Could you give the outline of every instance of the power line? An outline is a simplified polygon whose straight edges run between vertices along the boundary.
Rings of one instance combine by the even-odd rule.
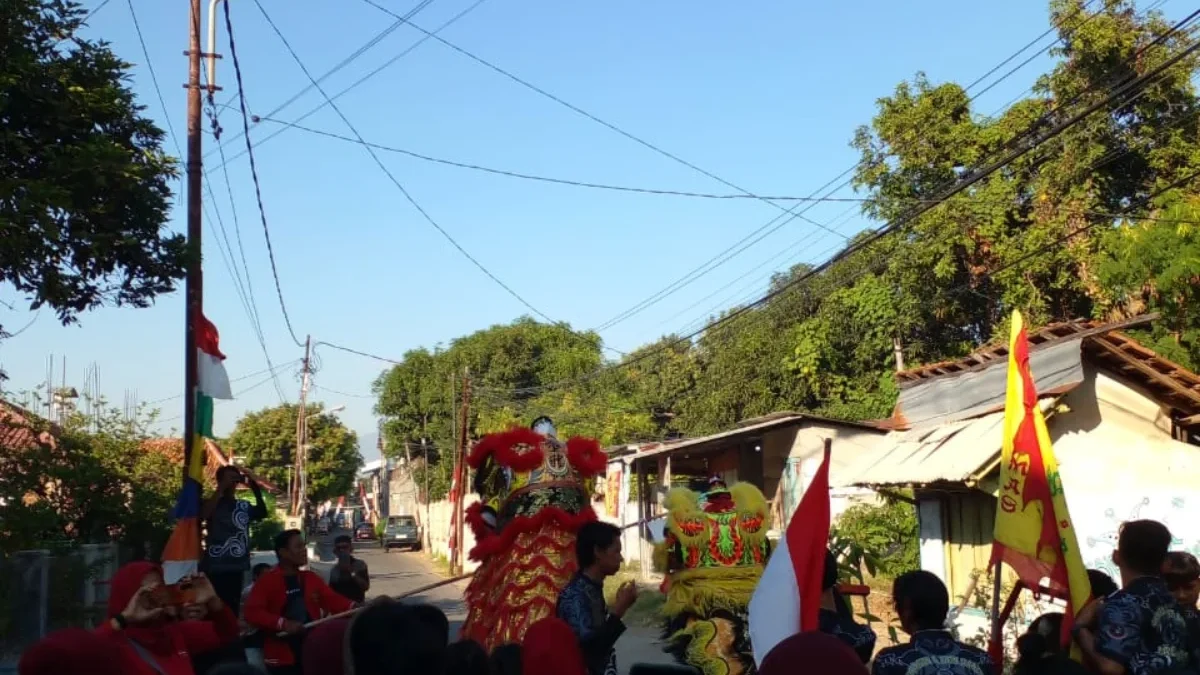
[[[558,323],[527,300],[493,273],[468,251],[422,207],[382,161],[376,152],[363,138],[357,129],[340,108],[328,95],[313,76],[295,50],[267,12],[259,0],[254,0],[256,5],[293,59],[316,88],[370,156],[406,199],[448,242],[490,279],[528,309],[551,323]],[[582,338],[579,334],[567,329],[573,335]]]
[[[625,368],[654,356],[683,342],[689,342],[700,335],[724,325],[771,301],[792,288],[827,270],[833,265],[903,227],[932,209],[937,205],[920,204],[889,223],[878,228],[802,275],[723,316],[707,323],[697,330],[634,356],[614,366],[603,368],[588,375],[558,384],[514,390],[513,393],[532,393],[536,391],[549,391],[592,379],[611,370]],[[1176,54],[1144,74],[1126,82],[1103,99],[1092,104],[1052,128],[1032,142],[1007,153],[1004,158],[981,169],[973,171],[940,196],[941,203],[963,191],[1068,129],[1099,109],[1111,104],[1121,105],[1120,99],[1132,90],[1147,85],[1166,70],[1200,48],[1199,41]],[[1198,177],[1198,172],[1170,184],[1133,203],[1125,211],[1130,212],[1145,205],[1160,195]],[[1028,255],[989,273],[994,275],[1029,258]],[[1079,232],[1075,232],[1057,241],[1064,241]]]
[[[231,58],[234,68],[238,91],[237,95],[243,124],[243,130],[252,178],[254,184],[256,200],[267,249],[272,274],[282,315],[290,337],[297,346],[302,347],[304,343],[299,340],[293,328],[284,298],[280,281],[261,192],[261,187],[249,135],[249,117],[246,106],[243,81],[230,14],[229,2],[223,2],[225,22],[229,41]]]
[[[410,21],[405,21],[409,26],[459,53],[525,87],[583,116],[660,155],[695,171],[728,187],[786,212],[786,208],[733,183],[605,120],[541,88],[473,53]],[[393,17],[400,18],[396,13],[372,0],[362,0],[368,4]],[[801,215],[802,220],[837,235],[843,236],[820,223]]]
[[[397,20],[344,58],[340,62],[320,76],[316,81],[321,82],[335,74],[360,57],[405,23],[404,20]],[[282,103],[273,108],[266,116],[273,116],[279,113],[314,88],[311,83],[298,91]],[[431,4],[434,0],[424,0],[406,14],[406,18],[411,18]],[[242,134],[238,134],[227,142],[232,143],[240,138]],[[221,144],[222,149],[225,144]]]
[[[628,309],[611,318],[594,330],[605,330],[629,319],[670,296],[716,269],[788,224],[795,216],[790,214],[800,205],[795,205],[785,213],[777,216],[680,278]],[[1019,49],[1000,63],[966,87],[966,92],[984,81],[988,77],[1045,37],[1065,24],[1065,19],[1055,24],[1048,30]],[[967,102],[973,101],[992,87],[1011,76],[1032,59],[1027,60],[1004,74],[983,91],[976,93]],[[861,167],[863,163],[857,162],[817,190],[817,193]],[[827,193],[829,197],[852,182],[852,178],[847,178]],[[799,213],[804,213],[813,207],[808,206]],[[1096,0],[1089,0],[1088,5]],[[811,236],[803,238],[809,240]]]
[[[238,398],[270,382],[272,382],[275,377],[274,372],[266,378],[246,388],[234,393],[234,399]],[[175,421],[182,417],[182,413],[173,417],[160,420],[156,420],[160,423],[165,423]]]
[[[377,398],[373,395],[367,395],[350,393],[337,390],[326,386],[315,384],[310,384],[313,388],[322,390],[332,394],[354,398],[365,399],[372,399]]]
[[[277,372],[294,365],[300,361],[300,359],[294,359],[282,364],[229,379],[230,383],[232,383],[240,381],[261,375],[265,373],[277,374]],[[146,402],[146,406],[182,398],[183,394],[181,393]]]
[[[348,93],[413,51],[429,39],[426,35],[387,61],[332,96],[331,100],[336,100]],[[482,4],[486,0],[475,0],[475,2],[464,9],[434,30],[433,33],[438,33],[452,25]],[[324,101],[292,121],[299,123],[329,105],[328,101]],[[258,147],[288,130],[287,128],[280,128],[275,132],[253,143],[253,147]],[[243,150],[229,157],[229,161],[233,161],[247,154],[248,150]]]
[[[656,195],[722,200],[766,199],[778,201],[864,203],[868,198],[820,198],[809,196],[758,196],[739,193],[712,193],[615,185],[525,173],[431,156],[406,149],[358,139],[267,116],[253,116],[253,122],[265,121],[313,134],[349,143],[368,146],[383,151],[400,154],[427,162],[520,179],[558,184],[575,187]]]
[[[235,290],[248,317],[267,362],[268,368],[272,365],[252,294],[247,297],[248,293],[244,284],[249,284],[249,271],[243,254],[242,260],[247,282],[243,282],[233,258],[226,229],[210,185],[205,181],[205,185],[213,201],[217,216],[217,223],[225,242],[230,251],[226,267],[233,280]],[[160,86],[136,12],[133,0],[127,0],[131,18],[140,44],[157,98],[163,111],[164,118],[179,157],[184,156]],[[217,246],[224,262],[226,256],[221,248],[221,239],[216,239]],[[282,401],[284,397],[282,390],[276,381],[276,389]],[[240,244],[240,229],[237,237]],[[234,214],[236,228],[236,210]]]

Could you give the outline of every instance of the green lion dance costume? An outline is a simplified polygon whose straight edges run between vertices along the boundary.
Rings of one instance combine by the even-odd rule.
[[[760,490],[749,483],[736,483],[728,489],[720,479],[713,478],[705,495],[683,488],[672,489],[666,497],[667,522],[665,540],[655,548],[655,569],[665,573],[664,587],[667,597],[663,609],[667,650],[681,662],[697,668],[705,675],[743,675],[755,672],[746,619],[748,605],[771,550],[766,534],[770,526],[769,506]]]

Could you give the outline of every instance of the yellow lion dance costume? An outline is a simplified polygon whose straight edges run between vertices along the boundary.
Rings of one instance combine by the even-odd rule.
[[[702,495],[684,488],[672,489],[667,496],[664,505],[668,513],[665,540],[655,548],[655,569],[665,573],[664,587],[667,597],[663,609],[667,649],[681,662],[697,668],[705,675],[742,675],[755,672],[746,619],[748,605],[770,552],[770,544],[766,535],[770,527],[769,507],[761,491],[749,483],[736,483],[727,490],[721,481],[714,479],[708,492]]]

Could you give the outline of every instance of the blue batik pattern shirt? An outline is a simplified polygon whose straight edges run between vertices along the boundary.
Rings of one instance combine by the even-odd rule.
[[[993,665],[987,653],[974,647],[957,642],[949,632],[944,630],[925,630],[913,633],[909,643],[882,650],[876,657],[872,669],[872,675],[993,675]]]
[[[1095,635],[1095,648],[1101,655],[1124,666],[1129,675],[1164,675],[1170,673],[1188,672],[1191,660],[1187,622],[1182,609],[1168,590],[1164,581],[1154,577],[1141,577],[1131,582],[1122,590],[1110,596],[1101,608]]]
[[[838,639],[856,652],[864,664],[869,662],[873,653],[877,637],[875,633],[869,626],[856,623],[852,617],[843,617],[833,610],[821,609],[819,613],[819,630]]]

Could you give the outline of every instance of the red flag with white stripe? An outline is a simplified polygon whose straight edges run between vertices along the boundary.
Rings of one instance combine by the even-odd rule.
[[[822,591],[821,587],[830,527],[829,466],[831,450],[827,446],[820,466],[791,517],[784,535],[773,552],[752,596],[748,610],[749,631],[755,660],[759,666],[773,647],[785,639],[797,633],[817,630]]]

